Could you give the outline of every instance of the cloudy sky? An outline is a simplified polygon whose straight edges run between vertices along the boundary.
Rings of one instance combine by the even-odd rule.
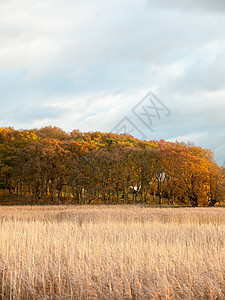
[[[198,145],[212,149],[216,154],[215,159],[221,165],[225,160],[225,0],[219,0],[59,0],[0,0],[0,126],[12,126],[17,129],[38,128],[47,125],[56,125],[67,131],[78,129],[85,131],[104,131],[129,132],[135,136],[147,139],[158,139],[191,141]]]

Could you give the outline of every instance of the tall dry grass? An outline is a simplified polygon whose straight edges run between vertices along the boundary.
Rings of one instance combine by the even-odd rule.
[[[225,299],[225,208],[152,208],[134,206],[70,207],[66,206],[48,207],[0,207],[0,299],[174,299]]]

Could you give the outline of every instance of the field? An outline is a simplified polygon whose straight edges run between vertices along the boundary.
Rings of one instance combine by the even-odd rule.
[[[225,299],[225,208],[154,208],[129,205],[131,206],[10,206],[0,207],[0,299],[152,299]]]

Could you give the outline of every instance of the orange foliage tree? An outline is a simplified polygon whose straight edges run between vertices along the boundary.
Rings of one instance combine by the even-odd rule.
[[[195,146],[191,143],[158,141],[141,141],[127,134],[118,135],[113,133],[91,132],[82,133],[78,129],[68,133],[57,127],[48,126],[40,129],[24,130],[19,131],[12,128],[0,128],[0,189],[5,193],[13,194],[20,198],[25,203],[35,204],[44,203],[75,203],[80,204],[103,203],[128,203],[188,205],[194,206],[205,205],[212,206],[224,200],[224,169],[216,164],[213,154],[210,150]]]

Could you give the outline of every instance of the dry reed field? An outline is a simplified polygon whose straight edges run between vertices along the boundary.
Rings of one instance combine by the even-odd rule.
[[[155,208],[136,206],[39,206],[19,207],[0,207],[0,299],[153,299],[225,299],[225,208]]]

